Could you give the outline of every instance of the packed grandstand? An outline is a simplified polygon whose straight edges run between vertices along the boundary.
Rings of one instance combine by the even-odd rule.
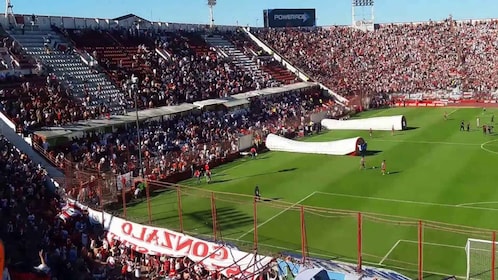
[[[453,20],[413,24],[379,25],[375,31],[367,32],[348,27],[263,29],[235,27],[211,28],[193,25],[158,25],[133,15],[118,18],[119,26],[107,26],[94,20],[79,25],[75,19],[62,26],[50,24],[50,18],[15,15],[11,22],[2,22],[0,105],[2,116],[2,130],[13,129],[21,138],[0,137],[1,223],[0,235],[6,247],[6,270],[11,279],[133,279],[241,279],[256,276],[266,279],[276,279],[280,271],[269,264],[248,276],[232,275],[187,257],[139,253],[122,243],[106,238],[105,227],[90,222],[86,207],[72,205],[71,197],[91,207],[97,207],[117,197],[116,180],[104,194],[91,183],[101,177],[128,174],[137,177],[175,181],[191,177],[196,169],[208,164],[212,167],[233,160],[252,147],[263,150],[265,137],[271,133],[291,138],[301,137],[321,129],[317,118],[347,118],[350,113],[368,108],[410,103],[433,104],[433,100],[494,102],[498,101],[497,61],[498,21],[457,22]],[[48,162],[65,173],[66,179],[55,183],[60,186],[54,192],[51,179],[45,167],[30,159],[29,152],[15,146],[15,139],[26,139]],[[88,185],[79,184],[74,171],[88,174]],[[140,110],[137,114],[139,129],[135,129],[135,109]],[[281,258],[274,256],[271,263],[283,262]],[[296,263],[284,257],[286,264]],[[250,141],[241,145],[243,138]]]

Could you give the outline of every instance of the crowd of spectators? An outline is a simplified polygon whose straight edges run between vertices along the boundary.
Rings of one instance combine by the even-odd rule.
[[[296,66],[341,95],[364,95],[382,93],[411,93],[441,90],[450,90],[459,86],[462,91],[490,94],[498,89],[498,82],[494,78],[498,73],[498,35],[498,20],[488,21],[459,22],[449,19],[442,22],[433,22],[413,24],[396,24],[382,25],[374,32],[366,32],[344,26],[308,29],[259,29],[256,34]]]
[[[185,102],[193,102],[210,98],[223,98],[233,94],[280,85],[270,77],[257,78],[236,66],[228,60],[219,58],[214,51],[210,50],[198,33],[177,33],[166,33],[126,34],[126,45],[130,45],[129,41],[140,42],[140,38],[147,36],[147,41],[154,41],[154,45],[140,44],[128,55],[132,61],[131,65],[123,65],[121,61],[113,62],[107,57],[93,52],[100,64],[115,76],[120,87],[124,91],[130,108],[134,106],[135,93],[139,95],[138,102],[139,108],[150,108],[160,106],[176,105]],[[1,109],[11,118],[21,131],[30,131],[45,126],[59,126],[81,120],[100,118],[107,115],[105,106],[89,109],[73,99],[70,90],[63,87],[54,75],[48,75],[44,83],[39,82],[40,78],[15,77],[13,82],[18,84],[16,88],[4,87],[0,90]],[[10,43],[8,36],[3,42],[12,52],[18,53],[18,46]],[[139,77],[138,91],[132,91],[131,80],[132,75]],[[162,49],[170,56],[166,59],[155,51],[155,46]],[[194,44],[208,49],[207,53],[195,51]],[[73,37],[86,35],[84,30],[76,33],[71,33]],[[99,93],[87,92],[87,100],[91,95]],[[102,32],[96,32],[97,36],[104,36]],[[114,32],[115,38],[123,39]],[[131,47],[127,46],[128,52]]]
[[[337,106],[316,87],[306,91],[280,95],[272,97],[253,98],[247,107],[232,111],[222,110],[206,110],[185,116],[172,117],[161,122],[155,121],[141,124],[141,144],[146,175],[166,176],[190,170],[196,167],[215,160],[221,160],[231,154],[239,154],[238,140],[242,135],[253,134],[256,144],[261,142],[268,133],[274,133],[292,136],[309,129],[310,118],[313,113],[324,110],[329,110],[331,115],[340,115],[344,113],[343,108]],[[79,139],[74,139],[63,152],[77,162],[79,169],[105,170],[109,168],[116,174],[122,174],[134,170],[138,176],[138,139],[135,128],[120,129],[114,133],[101,134],[92,132]],[[55,155],[61,152],[61,148],[47,148]]]
[[[6,88],[0,89],[0,108],[18,127],[18,131],[30,131],[45,126],[58,126],[67,124],[84,119],[88,119],[95,118],[101,115],[100,109],[89,109],[77,104],[71,96],[70,90],[63,88],[54,75],[49,75],[45,77],[10,77],[8,83],[19,85],[13,88]]]
[[[38,164],[33,163],[29,158],[0,135],[0,179],[5,183],[0,185],[0,223],[5,226],[0,227],[0,237],[5,246],[6,267],[4,273],[4,277],[10,276],[11,280],[52,279],[72,279],[76,280],[99,279],[176,279],[221,280],[226,278],[217,271],[204,268],[202,264],[193,262],[187,258],[143,255],[132,251],[118,241],[107,240],[102,226],[91,223],[87,212],[65,201],[61,193],[51,191],[47,172]],[[264,274],[264,278],[272,276],[276,272],[270,271]],[[71,208],[70,214],[61,215]]]
[[[109,33],[91,30],[80,30],[76,32],[66,32],[75,42],[79,42],[78,47],[85,48],[84,42],[80,39],[89,37],[102,38],[99,48],[96,43],[92,43],[86,48],[106,70],[110,72],[129,99],[133,103],[135,93],[130,91],[130,79],[132,75],[138,76],[140,82],[138,90],[140,108],[175,105],[185,102],[190,103],[211,98],[222,98],[230,95],[257,89],[281,85],[269,76],[257,77],[237,66],[228,59],[219,57],[216,53],[204,40],[201,33],[185,32],[162,32],[127,30],[113,30],[112,37],[129,42],[115,47],[115,41],[106,40],[110,35]],[[119,58],[114,54],[107,55],[101,48],[121,49],[129,55],[127,59]],[[156,48],[163,50],[166,57],[156,52]],[[138,43],[134,48],[130,48],[129,41]],[[138,44],[140,42],[152,42],[153,44],[148,43]],[[95,39],[90,42],[100,41]]]

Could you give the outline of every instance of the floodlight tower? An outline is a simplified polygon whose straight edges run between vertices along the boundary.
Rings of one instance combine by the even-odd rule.
[[[13,5],[12,5],[10,0],[6,0],[5,3],[5,19],[9,25],[10,23],[10,18],[12,17],[14,19],[14,23],[15,23],[15,19],[13,11]]]
[[[207,1],[210,11],[210,27],[213,28],[214,26],[214,7],[216,4],[217,0],[209,0]]]
[[[366,31],[369,30],[373,30],[374,26],[374,0],[352,0],[352,27],[358,28],[362,29]],[[357,15],[360,10],[361,12],[360,16]]]

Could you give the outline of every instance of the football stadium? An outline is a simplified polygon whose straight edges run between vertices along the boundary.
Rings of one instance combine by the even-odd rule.
[[[386,13],[384,1],[356,0],[334,5],[345,8],[350,24],[319,26],[320,8],[278,7],[258,10],[263,19],[255,24],[219,24],[215,19],[217,9],[231,3],[213,0],[191,6],[208,14],[201,24],[164,21],[128,13],[114,17],[83,17],[72,15],[53,15],[17,12],[12,0],[5,0],[5,14],[0,17],[0,182],[0,272],[3,280],[46,279],[309,280],[496,279],[498,193],[495,188],[498,140],[494,125],[498,109],[498,20],[445,18],[415,22],[377,22],[374,11]],[[128,5],[115,10],[139,9]],[[67,11],[77,10],[69,1]]]

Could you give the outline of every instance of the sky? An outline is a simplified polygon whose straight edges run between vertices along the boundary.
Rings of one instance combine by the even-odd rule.
[[[83,0],[10,0],[13,7],[14,13],[61,16],[68,16],[98,18],[114,18],[131,13],[149,20],[180,23],[194,23],[205,24],[209,23],[209,10],[206,0]],[[240,25],[263,26],[263,9],[286,8],[316,8],[317,25],[323,26],[334,25],[351,25],[351,0],[217,0],[217,4],[214,9],[215,24],[224,25]],[[467,19],[498,18],[498,0],[375,0],[374,10],[376,23],[402,22],[410,22],[447,19],[451,14],[454,19]],[[369,12],[360,10],[358,14],[369,18]]]

